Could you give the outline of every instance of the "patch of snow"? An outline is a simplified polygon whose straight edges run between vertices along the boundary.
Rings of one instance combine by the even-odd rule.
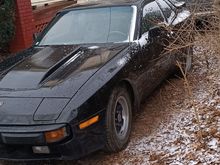
[[[218,140],[215,138],[213,138],[208,144],[209,148],[216,150],[218,147]]]

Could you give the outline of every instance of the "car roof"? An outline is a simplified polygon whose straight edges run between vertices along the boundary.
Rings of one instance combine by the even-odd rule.
[[[145,1],[146,2],[151,1],[153,0],[96,0],[98,1],[93,1],[89,2],[81,3],[74,4],[65,8],[64,10],[68,10],[80,8],[93,8],[102,7],[113,6],[130,5],[138,5]]]

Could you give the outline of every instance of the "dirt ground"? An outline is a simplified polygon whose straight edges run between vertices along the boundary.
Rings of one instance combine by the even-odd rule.
[[[187,94],[183,80],[176,78],[171,78],[164,82],[162,86],[156,90],[152,96],[148,98],[142,107],[143,111],[139,113],[133,122],[133,129],[130,142],[127,149],[119,153],[109,155],[101,152],[97,152],[85,158],[78,161],[73,161],[41,162],[30,162],[26,163],[0,162],[0,165],[16,165],[31,164],[35,165],[39,164],[46,165],[52,164],[69,165],[163,165],[167,164],[176,165],[200,165],[220,164],[220,93],[220,61],[218,55],[210,50],[204,45],[201,44],[196,46],[194,51],[195,55],[194,62],[194,66],[188,77],[193,92],[193,96],[190,98]],[[198,119],[197,117],[195,112],[198,112]]]

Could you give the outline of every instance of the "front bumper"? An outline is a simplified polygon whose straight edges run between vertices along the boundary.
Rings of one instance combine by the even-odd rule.
[[[73,133],[70,137],[58,143],[54,143],[46,145],[41,145],[49,147],[50,153],[48,154],[38,154],[34,153],[32,147],[35,146],[42,146],[36,143],[32,143],[36,140],[40,140],[38,138],[34,139],[32,137],[32,141],[26,137],[28,139],[22,138],[26,141],[19,140],[17,144],[14,143],[13,138],[8,140],[13,140],[9,143],[1,139],[0,142],[0,160],[13,160],[17,161],[22,160],[22,161],[27,160],[75,160],[87,155],[92,152],[96,151],[103,148],[105,143],[104,140],[103,121],[99,121],[99,122],[91,126],[84,130],[79,130],[76,125],[71,127]],[[35,132],[44,130],[45,131],[64,126],[62,125],[57,125],[55,126],[47,126],[41,127],[43,126],[25,127],[0,127],[1,134],[6,131],[11,134],[13,131],[16,134],[21,132],[25,134],[31,130]]]

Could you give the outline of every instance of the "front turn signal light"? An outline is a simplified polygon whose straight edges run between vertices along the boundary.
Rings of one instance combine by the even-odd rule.
[[[97,122],[98,122],[99,118],[99,116],[96,116],[86,121],[81,123],[79,126],[80,129],[84,129]]]
[[[62,140],[68,136],[67,129],[64,127],[53,131],[47,132],[44,133],[45,138],[47,143],[52,143],[57,142]]]

